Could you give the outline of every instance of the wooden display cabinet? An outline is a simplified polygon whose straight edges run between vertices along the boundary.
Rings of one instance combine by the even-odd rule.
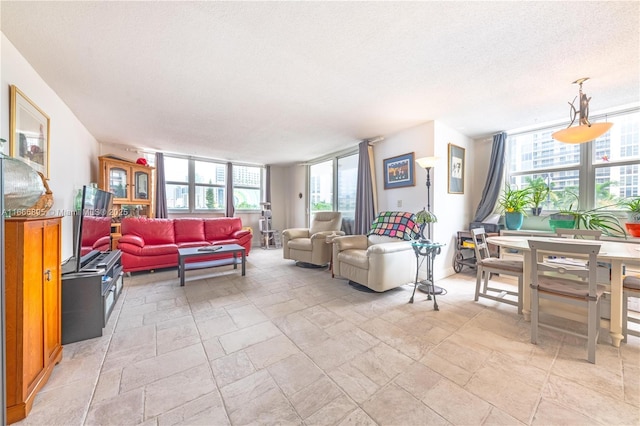
[[[37,393],[47,381],[54,367],[62,358],[61,331],[61,217],[48,217],[46,218],[5,218],[5,290],[6,314],[5,318],[6,336],[6,385],[7,423],[13,423],[26,417],[30,411]]]
[[[142,216],[151,217],[155,217],[155,168],[134,163],[114,158],[108,155],[99,157],[99,188],[114,193],[113,206],[116,213],[114,216],[121,216],[125,206],[140,206],[141,210],[137,213]],[[135,212],[129,212],[131,216]]]

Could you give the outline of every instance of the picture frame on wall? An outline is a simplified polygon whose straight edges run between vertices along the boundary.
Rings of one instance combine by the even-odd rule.
[[[20,160],[31,166],[34,170],[43,174],[45,178],[49,177],[50,126],[50,117],[43,111],[21,91],[14,84],[10,88],[10,156]]]
[[[384,189],[390,189],[411,186],[415,186],[415,166],[414,153],[413,152],[383,160],[384,180]]]
[[[449,143],[448,146],[448,193],[455,194],[464,194],[465,164],[465,148]]]

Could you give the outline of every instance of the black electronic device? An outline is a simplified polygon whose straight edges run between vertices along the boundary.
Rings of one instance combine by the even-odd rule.
[[[101,254],[110,250],[111,242],[111,218],[113,198],[113,194],[95,187],[84,185],[82,191],[82,201],[80,210],[75,212],[74,223],[74,250],[73,255],[62,267],[62,273],[65,274],[81,272],[83,267],[87,265]]]

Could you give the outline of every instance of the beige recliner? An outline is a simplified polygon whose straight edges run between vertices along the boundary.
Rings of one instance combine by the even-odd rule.
[[[327,211],[329,212],[317,212],[313,217],[310,228],[294,228],[283,230],[283,255],[284,259],[291,259],[304,264],[309,264],[319,266],[326,266],[331,260],[331,244],[327,244],[326,237],[332,235],[345,235],[341,230],[342,220],[342,216],[340,212]]]
[[[416,256],[410,241],[416,236],[417,229],[412,213],[396,212],[383,212],[376,219],[368,236],[362,235],[354,235],[338,237],[333,239],[333,276],[344,278],[367,287],[377,292],[381,292],[410,283],[414,283],[416,276]],[[397,229],[398,225],[402,230]]]

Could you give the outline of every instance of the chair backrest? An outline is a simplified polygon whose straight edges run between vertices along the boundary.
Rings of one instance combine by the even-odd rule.
[[[597,289],[597,255],[600,250],[600,244],[584,243],[539,241],[529,239],[528,243],[531,250],[529,254],[531,261],[532,268],[531,273],[531,282],[533,287],[537,287],[538,279],[541,275],[546,275],[578,281],[588,284],[588,298],[595,298]],[[565,257],[578,258],[587,258],[588,262],[567,262]],[[548,259],[547,256],[556,257],[561,260],[557,263],[553,259]],[[560,283],[556,293],[563,293]]]
[[[315,213],[313,218],[311,224],[309,232],[311,236],[312,235],[318,232],[327,231],[340,231],[342,223],[342,216],[341,212],[329,211],[323,211]]]
[[[598,230],[574,229],[556,228],[556,232],[557,236],[564,238],[583,239],[600,240],[601,234],[602,236],[602,231]]]
[[[472,237],[474,244],[474,248],[476,255],[476,260],[482,260],[491,257],[486,240],[486,233],[484,227],[477,228],[471,229]]]

